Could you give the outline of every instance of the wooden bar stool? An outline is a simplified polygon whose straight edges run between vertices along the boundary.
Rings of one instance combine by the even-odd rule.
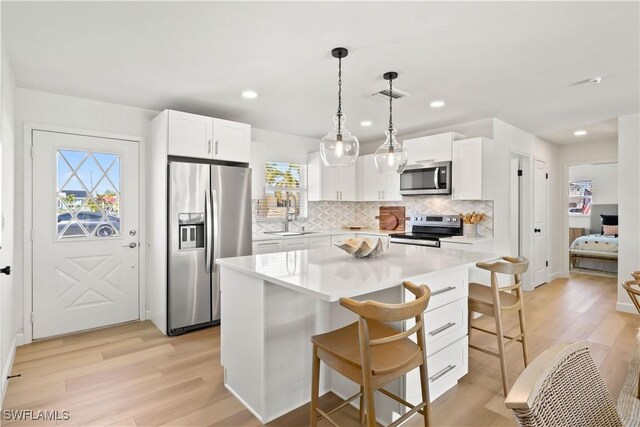
[[[359,321],[337,330],[312,337],[313,349],[313,363],[310,414],[310,426],[315,427],[320,417],[324,417],[335,426],[338,426],[329,416],[360,396],[360,423],[364,422],[366,406],[366,418],[368,427],[376,426],[374,391],[379,391],[411,409],[389,426],[395,426],[403,422],[415,413],[421,413],[424,418],[424,425],[428,427],[430,420],[430,403],[427,378],[426,349],[425,344],[423,314],[427,307],[431,294],[430,289],[424,285],[419,286],[406,281],[402,285],[416,296],[415,300],[401,304],[388,304],[372,301],[359,302],[348,298],[341,298],[340,304],[359,315]],[[351,397],[337,407],[326,412],[318,408],[320,365],[321,360],[337,372],[360,385],[360,392]],[[418,367],[420,371],[422,394],[422,402],[415,406],[382,388],[395,379]],[[385,323],[402,321],[415,317],[415,326],[403,332],[393,328]],[[417,343],[408,338],[416,333]]]
[[[476,283],[469,283],[469,337],[471,337],[471,329],[495,335],[498,342],[498,353],[470,344],[469,347],[499,358],[502,377],[504,396],[508,394],[509,388],[505,354],[505,347],[514,342],[521,342],[525,368],[528,364],[528,356],[526,342],[524,309],[521,285],[521,276],[528,268],[529,261],[523,257],[503,257],[501,261],[490,263],[476,263],[477,267],[491,272],[491,287]],[[503,334],[502,313],[518,310],[520,329],[520,334],[512,337]],[[471,318],[471,312],[475,312],[494,317],[496,332],[472,325]],[[499,287],[497,277],[497,273],[514,276],[513,285]]]

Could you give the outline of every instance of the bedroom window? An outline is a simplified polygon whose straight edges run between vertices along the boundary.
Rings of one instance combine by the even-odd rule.
[[[590,215],[592,202],[592,180],[585,180],[583,181],[579,181],[569,182],[569,204],[568,209],[569,215]]]

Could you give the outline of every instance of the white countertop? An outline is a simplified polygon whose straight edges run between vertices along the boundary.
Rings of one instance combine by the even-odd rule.
[[[422,247],[410,245],[397,245],[392,244],[387,252],[377,258],[355,258],[336,247],[321,249],[283,252],[222,259],[217,260],[218,265],[242,272],[248,275],[304,293],[311,295],[325,301],[336,301],[343,297],[353,297],[397,286],[403,281],[418,276],[439,273],[443,271],[496,258],[496,255],[460,250]]]
[[[253,234],[252,239],[254,241],[274,240],[289,239],[302,238],[323,237],[335,235],[348,234],[348,235],[360,233],[361,234],[390,234],[397,231],[370,229],[333,229],[325,230],[327,229],[320,230],[308,229],[304,231],[308,233],[308,234],[290,236],[282,236],[275,234],[262,232]],[[290,230],[296,232],[300,230]]]

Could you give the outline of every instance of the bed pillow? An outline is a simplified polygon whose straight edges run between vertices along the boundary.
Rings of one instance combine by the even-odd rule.
[[[618,225],[603,225],[603,235],[608,236],[618,236]]]
[[[609,225],[610,226],[617,226],[618,224],[618,215],[608,215],[602,214],[601,217],[601,221],[603,226]]]

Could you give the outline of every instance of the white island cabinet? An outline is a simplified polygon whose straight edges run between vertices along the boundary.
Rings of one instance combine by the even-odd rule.
[[[386,253],[376,259],[357,259],[334,247],[323,250],[302,250],[223,259],[218,260],[221,284],[221,363],[224,368],[224,384],[262,423],[266,423],[309,402],[311,386],[312,336],[334,330],[357,320],[356,315],[338,304],[341,297],[397,303],[414,298],[406,294],[401,284],[406,280],[430,286],[432,294],[425,316],[430,392],[433,400],[455,385],[468,369],[467,304],[469,268],[477,262],[493,259],[493,255],[475,252],[392,244]],[[321,370],[321,394],[330,391],[344,398],[355,393],[357,386],[324,366]],[[418,370],[384,387],[416,404],[419,393]],[[387,424],[405,408],[385,397],[375,396],[379,422]]]

